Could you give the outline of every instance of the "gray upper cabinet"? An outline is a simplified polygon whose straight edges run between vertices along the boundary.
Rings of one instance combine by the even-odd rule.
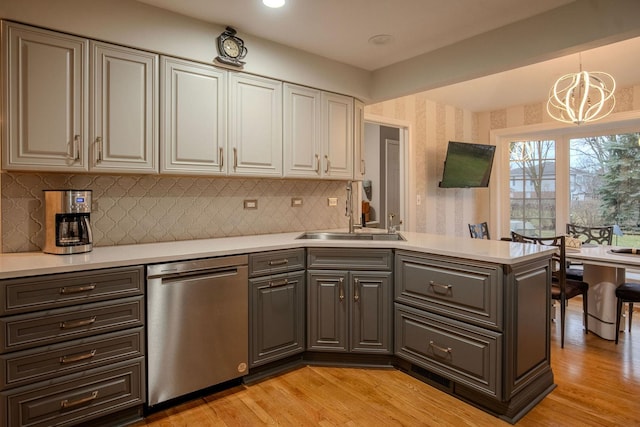
[[[227,72],[208,65],[173,58],[161,57],[162,80],[161,103],[161,173],[172,173],[208,175],[227,175],[228,165],[224,160],[227,153],[226,143],[227,129],[226,119],[227,103]]]
[[[2,73],[6,82],[6,91],[3,98],[4,123],[3,128],[2,163],[4,169],[64,171],[88,171],[88,105],[89,43],[86,39],[2,21]]]
[[[142,51],[99,42],[91,41],[91,107],[90,170],[96,172],[112,172],[158,173],[158,106],[159,102],[158,55]]]

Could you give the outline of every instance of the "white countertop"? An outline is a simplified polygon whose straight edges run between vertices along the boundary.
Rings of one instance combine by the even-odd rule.
[[[157,263],[171,261],[239,254],[304,247],[390,248],[504,264],[513,264],[535,258],[553,252],[553,248],[494,240],[485,240],[400,231],[407,241],[333,240],[296,239],[302,232],[259,235],[144,244],[98,247],[87,253],[68,255],[55,255],[38,252],[0,254],[0,279],[103,268]],[[357,232],[377,232],[364,229]]]

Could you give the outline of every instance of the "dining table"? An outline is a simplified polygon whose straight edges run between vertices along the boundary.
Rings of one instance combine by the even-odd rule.
[[[616,340],[616,313],[617,299],[615,295],[615,288],[626,281],[627,270],[632,269],[640,270],[640,249],[626,247],[585,243],[579,248],[567,248],[566,253],[567,261],[582,263],[584,270],[583,280],[589,284],[588,299],[588,330],[607,340]],[[625,330],[626,316],[621,319],[620,331]]]

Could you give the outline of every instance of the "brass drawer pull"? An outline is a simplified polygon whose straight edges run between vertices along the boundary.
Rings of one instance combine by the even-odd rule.
[[[286,259],[278,260],[273,260],[268,262],[268,265],[271,266],[276,266],[285,265],[289,263],[288,259],[284,258]]]
[[[94,400],[98,397],[98,392],[97,390],[90,393],[92,394],[88,396],[74,401],[70,401],[66,399],[61,401],[61,408],[65,409],[80,405],[85,404]]]
[[[59,294],[69,294],[85,292],[93,290],[98,286],[94,283],[87,285],[65,287],[60,288]]]
[[[341,278],[339,280],[339,299],[341,302],[345,299],[344,284],[344,280],[345,279]]]
[[[354,279],[354,302],[358,302],[360,298],[360,283],[358,278]]]
[[[80,327],[89,325],[95,322],[97,317],[95,316],[90,317],[92,318],[77,320],[60,322],[60,329],[68,329]]]
[[[445,285],[437,283],[433,282],[435,281],[430,281],[429,284],[433,289],[435,293],[441,294],[445,294],[449,293],[452,289],[452,285]],[[443,291],[438,293],[438,289]]]
[[[62,356],[59,360],[60,364],[65,364],[72,363],[92,358],[96,355],[97,350],[95,349],[87,353],[77,355],[67,356]]]
[[[288,279],[283,279],[281,280],[273,282],[271,280],[269,283],[269,287],[279,287],[284,286],[289,284],[289,283]]]
[[[430,347],[441,352],[446,354],[447,355],[452,355],[452,348],[449,347],[445,348],[437,345],[432,341],[430,341],[429,344]]]

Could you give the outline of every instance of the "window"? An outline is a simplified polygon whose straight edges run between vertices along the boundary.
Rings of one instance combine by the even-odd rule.
[[[587,226],[606,225],[617,225],[614,244],[636,247],[640,245],[640,176],[637,166],[640,162],[639,132],[576,138],[569,139],[570,153],[569,159],[570,193],[569,222]]]
[[[522,234],[532,236],[550,236],[555,234],[556,223],[556,143],[552,140],[538,140],[536,141],[525,141],[511,142],[509,146],[510,216],[510,230]]]

